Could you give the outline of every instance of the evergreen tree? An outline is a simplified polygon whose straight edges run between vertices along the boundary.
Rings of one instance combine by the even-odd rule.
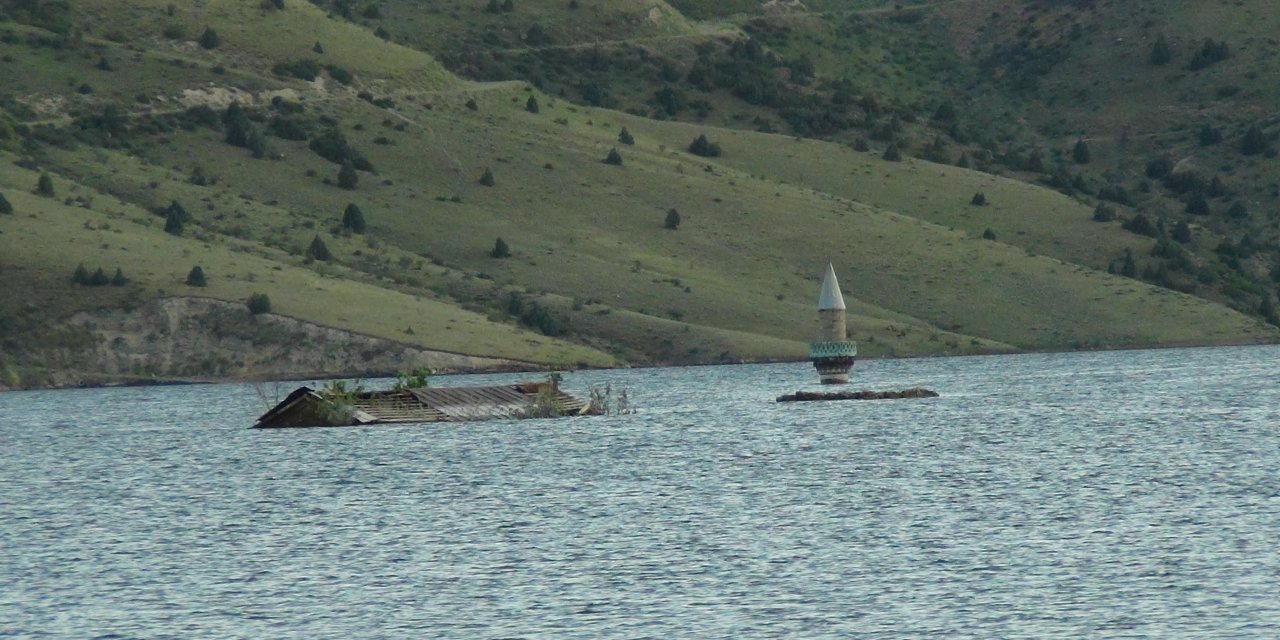
[[[1182,244],[1186,244],[1190,242],[1192,237],[1190,228],[1187,222],[1185,221],[1179,221],[1175,227],[1170,237],[1174,240]]]
[[[208,284],[204,273],[201,267],[197,265],[192,267],[185,281],[185,285],[196,287],[204,287]]]
[[[315,235],[306,252],[306,257],[311,260],[326,261],[330,260],[332,256],[326,245],[320,237]]]
[[[664,224],[665,229],[677,230],[681,222],[681,218],[678,212],[675,208],[670,208],[667,213]]]
[[[72,280],[73,284],[88,285],[89,281],[89,273],[82,263],[76,267],[73,273]]]
[[[200,46],[205,49],[215,49],[219,44],[219,38],[216,32],[211,27],[207,27],[198,40]]]
[[[1241,153],[1245,155],[1254,155],[1267,152],[1270,147],[1269,141],[1260,127],[1255,124],[1248,129],[1241,141]]]
[[[1080,164],[1086,164],[1090,162],[1091,156],[1090,150],[1086,141],[1082,138],[1079,138],[1073,148],[1072,157],[1075,163]]]
[[[363,234],[365,230],[365,221],[362,212],[357,205],[353,203],[349,203],[344,212],[342,220],[342,228],[347,229],[358,234]]]
[[[482,175],[479,180],[479,184],[487,187],[491,187],[495,185],[495,178],[490,168],[486,167]]]
[[[621,166],[623,163],[622,157],[616,148],[612,148],[603,161],[604,163],[617,166]]]
[[[1223,136],[1222,132],[1208,123],[1203,125],[1198,134],[1198,143],[1202,146],[1210,146],[1222,142]]]
[[[1205,197],[1201,192],[1197,191],[1192,194],[1185,208],[1186,213],[1196,215],[1210,215],[1210,210],[1209,203]]]
[[[716,157],[721,155],[721,149],[718,144],[711,142],[704,134],[700,134],[690,144],[688,150],[693,154],[704,157]]]
[[[971,162],[966,152],[962,152],[955,165],[960,168],[966,168],[966,169],[971,167]]]
[[[1137,272],[1136,264],[1130,249],[1126,249],[1120,273],[1125,277],[1134,278]]]
[[[316,40],[312,48],[313,52],[319,54],[323,54],[325,50],[321,42]]]
[[[890,143],[886,148],[882,156],[885,161],[897,162],[901,161],[901,154],[896,144]]]
[[[13,208],[11,204],[7,198],[0,192],[0,214],[13,214]]]
[[[348,159],[342,163],[337,176],[337,183],[339,187],[349,190],[353,190],[357,187],[359,176],[353,164]]]
[[[970,204],[974,206],[984,206],[987,204],[987,200],[985,194],[981,192],[977,192],[979,193],[975,193],[971,199]]]
[[[1113,206],[1103,203],[1099,203],[1095,208],[1092,218],[1094,221],[1101,222],[1107,222],[1114,221],[1117,217],[1117,212]]]
[[[102,286],[107,285],[110,281],[101,267],[98,267],[89,278],[88,283],[91,286]]]
[[[116,271],[110,282],[111,286],[120,287],[128,283],[128,279],[125,277],[121,268],[119,266]]]
[[[172,235],[181,236],[184,230],[185,220],[185,215],[171,208],[166,211],[165,220],[164,231]]]
[[[1245,204],[1242,200],[1236,200],[1228,210],[1226,213],[1227,217],[1237,220],[1245,219],[1249,217],[1249,213]]]
[[[1280,326],[1280,317],[1277,316],[1276,308],[1269,294],[1264,292],[1262,298],[1258,311],[1260,316],[1267,322],[1273,325]]]
[[[271,303],[267,294],[261,293],[255,293],[250,295],[246,304],[251,315],[259,315],[271,312]]]
[[[491,257],[496,258],[506,258],[511,256],[509,247],[505,241],[500,237],[496,238],[494,246],[490,253]]]
[[[46,197],[54,197],[55,194],[54,187],[51,177],[47,173],[43,173],[38,179],[36,190],[36,194]]]
[[[1172,59],[1172,52],[1168,42],[1163,34],[1159,34],[1153,46],[1149,57],[1150,63],[1154,66],[1162,66],[1169,63]]]
[[[634,145],[634,139],[632,135],[625,126],[620,131],[618,138],[619,143],[627,145]]]

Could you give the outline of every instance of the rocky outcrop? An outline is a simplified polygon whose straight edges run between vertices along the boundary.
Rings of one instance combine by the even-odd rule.
[[[900,391],[872,391],[868,390],[854,391],[824,392],[816,392],[798,391],[793,394],[785,394],[777,398],[776,402],[791,402],[841,400],[874,400],[893,399],[926,398],[938,397],[939,394],[931,390],[918,387]]]
[[[66,322],[66,328],[86,337],[77,345],[37,354],[41,365],[37,375],[21,375],[15,386],[68,386],[129,383],[385,375],[420,367],[429,367],[437,371],[462,371],[535,369],[540,367],[529,363],[428,350],[416,346],[318,325],[274,314],[250,315],[243,304],[203,298],[178,297],[154,300],[136,309],[77,314]]]

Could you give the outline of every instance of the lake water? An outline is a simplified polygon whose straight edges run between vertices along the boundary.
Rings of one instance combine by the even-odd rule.
[[[942,396],[924,400],[774,404],[776,395],[814,386],[815,372],[803,363],[568,373],[564,387],[579,395],[595,383],[628,389],[638,414],[565,420],[274,431],[248,430],[264,406],[250,386],[230,385],[0,393],[0,636],[27,638],[920,638],[1275,638],[1280,635],[1280,347],[1246,347],[858,362],[851,388],[890,389],[926,386]],[[530,376],[441,376],[436,385],[484,384]]]

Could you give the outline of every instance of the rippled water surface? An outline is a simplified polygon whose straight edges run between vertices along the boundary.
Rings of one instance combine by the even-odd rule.
[[[1034,638],[1151,637],[1276,638],[1280,632],[1280,348],[1252,347],[858,362],[854,388],[891,389],[922,385],[942,393],[931,400],[774,404],[777,394],[812,387],[813,369],[799,364],[569,373],[565,387],[578,394],[594,383],[627,388],[640,411],[634,415],[543,421],[276,431],[246,429],[264,406],[251,388],[238,385],[0,393],[0,637],[332,638],[353,637],[526,638]],[[438,378],[437,385],[482,384],[520,376]]]

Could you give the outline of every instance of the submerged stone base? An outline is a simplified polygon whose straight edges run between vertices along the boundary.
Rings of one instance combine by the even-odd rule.
[[[856,391],[822,392],[798,391],[793,394],[785,394],[777,398],[776,402],[794,402],[840,400],[874,400],[893,399],[926,398],[939,397],[938,392],[918,387],[900,391],[872,391],[868,390]]]

